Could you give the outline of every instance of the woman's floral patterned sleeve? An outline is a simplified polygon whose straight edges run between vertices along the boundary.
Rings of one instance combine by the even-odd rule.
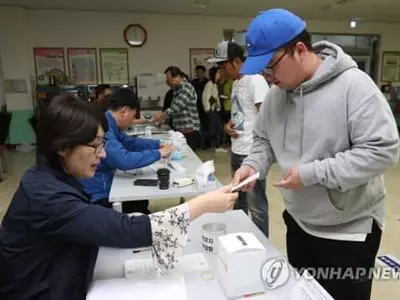
[[[161,274],[174,269],[180,257],[187,242],[188,228],[190,221],[190,216],[188,204],[184,202],[184,204],[156,213],[149,215],[152,231],[152,240],[153,238],[152,253],[155,263],[157,274]]]

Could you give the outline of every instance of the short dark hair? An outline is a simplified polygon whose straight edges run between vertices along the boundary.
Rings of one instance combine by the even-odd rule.
[[[120,88],[119,90],[112,94],[111,98],[110,99],[110,104],[109,108],[114,111],[119,109],[123,107],[128,107],[132,109],[135,109],[139,110],[140,108],[140,102],[136,94],[132,89],[128,88]]]
[[[165,69],[164,74],[167,74],[169,71],[171,75],[173,77],[181,76],[182,77],[186,77],[184,72],[181,71],[178,67],[174,66],[170,66]]]
[[[228,56],[232,62],[235,58],[239,58],[243,63],[244,61],[245,55],[245,51],[244,47],[234,42],[230,41],[229,43],[228,41]]]
[[[195,70],[203,70],[201,71],[206,72],[206,70],[205,66],[201,65],[197,65],[195,68]]]
[[[49,105],[45,106],[40,106],[40,115],[38,119],[37,130],[37,147],[38,155],[44,157],[54,167],[60,169],[62,166],[60,158],[57,152],[65,149],[88,144],[96,138],[98,131],[98,127],[101,126],[105,132],[108,130],[108,125],[104,114],[92,107],[89,102],[85,101],[70,93],[64,93],[55,97]]]
[[[95,87],[95,96],[97,99],[99,95],[105,92],[105,90],[110,89],[112,89],[110,85],[108,84],[100,84]]]
[[[219,68],[217,67],[212,67],[209,71],[209,79],[214,83],[216,83],[216,75],[217,73]]]
[[[245,49],[240,45],[232,41],[229,41],[228,44],[228,57],[229,59],[227,60],[232,66],[235,59],[239,59],[242,62],[246,61],[245,60]],[[219,67],[227,61],[221,61],[223,62],[218,62],[217,65]]]
[[[306,47],[308,51],[312,52],[313,51],[312,46],[312,40],[311,35],[306,29],[303,31],[297,36],[293,39],[287,43],[281,46],[280,48],[285,50],[292,54],[294,53],[294,47],[298,42],[302,42]]]

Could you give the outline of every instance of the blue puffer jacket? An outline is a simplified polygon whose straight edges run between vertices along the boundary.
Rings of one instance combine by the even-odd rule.
[[[107,155],[101,162],[97,168],[94,176],[89,179],[81,180],[81,183],[84,187],[86,192],[92,196],[92,202],[108,198],[116,169],[123,170],[130,170],[140,168],[149,165],[153,163],[161,158],[159,152],[160,142],[154,140],[131,137],[118,128],[115,120],[110,111],[106,111],[106,115],[109,127],[108,131],[105,135],[107,141],[105,150]]]

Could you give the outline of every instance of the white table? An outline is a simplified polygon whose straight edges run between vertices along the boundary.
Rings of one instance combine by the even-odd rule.
[[[227,233],[242,232],[252,232],[266,248],[267,254],[266,259],[278,257],[283,256],[241,210],[237,210],[228,212],[224,214],[205,214],[193,222],[189,229],[189,241],[185,249],[186,254],[202,252],[201,247],[200,229],[202,224],[210,222],[222,222],[226,224],[227,228]],[[211,270],[214,275],[214,279],[206,281],[203,280],[200,273],[185,274],[185,281],[187,292],[187,298],[191,300],[214,300],[226,299],[225,295],[217,279],[217,254],[205,254],[207,260]],[[99,254],[94,273],[94,280],[98,279],[113,278],[118,277],[122,278],[124,275],[123,265],[125,260],[132,259],[133,254],[131,249],[120,249],[100,248]],[[275,300],[289,299],[289,296],[296,283],[294,273],[291,272],[291,276],[286,284],[274,290],[266,291],[264,295],[251,299],[277,299]],[[260,273],[260,269],[255,269],[254,272]]]
[[[152,200],[171,198],[181,198],[181,200],[186,197],[193,197],[204,193],[204,190],[198,190],[195,183],[191,185],[181,188],[172,186],[171,184],[169,190],[160,190],[158,186],[136,186],[132,183],[137,179],[157,179],[157,174],[153,172],[147,175],[133,175],[118,171],[117,171],[112,184],[109,199],[110,202],[121,202],[147,199]],[[169,168],[171,172],[170,176],[171,182],[176,179],[188,177],[194,177],[195,172],[202,162],[198,156],[192,151],[190,147],[187,147],[183,160],[175,161],[187,170],[184,172],[178,172]],[[220,186],[220,184],[217,180],[217,185]]]

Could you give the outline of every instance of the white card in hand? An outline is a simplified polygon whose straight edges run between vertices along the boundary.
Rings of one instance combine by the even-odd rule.
[[[258,171],[257,173],[249,177],[240,183],[236,186],[231,188],[231,192],[236,192],[240,191],[241,188],[250,183],[256,180],[260,177],[260,173]]]

